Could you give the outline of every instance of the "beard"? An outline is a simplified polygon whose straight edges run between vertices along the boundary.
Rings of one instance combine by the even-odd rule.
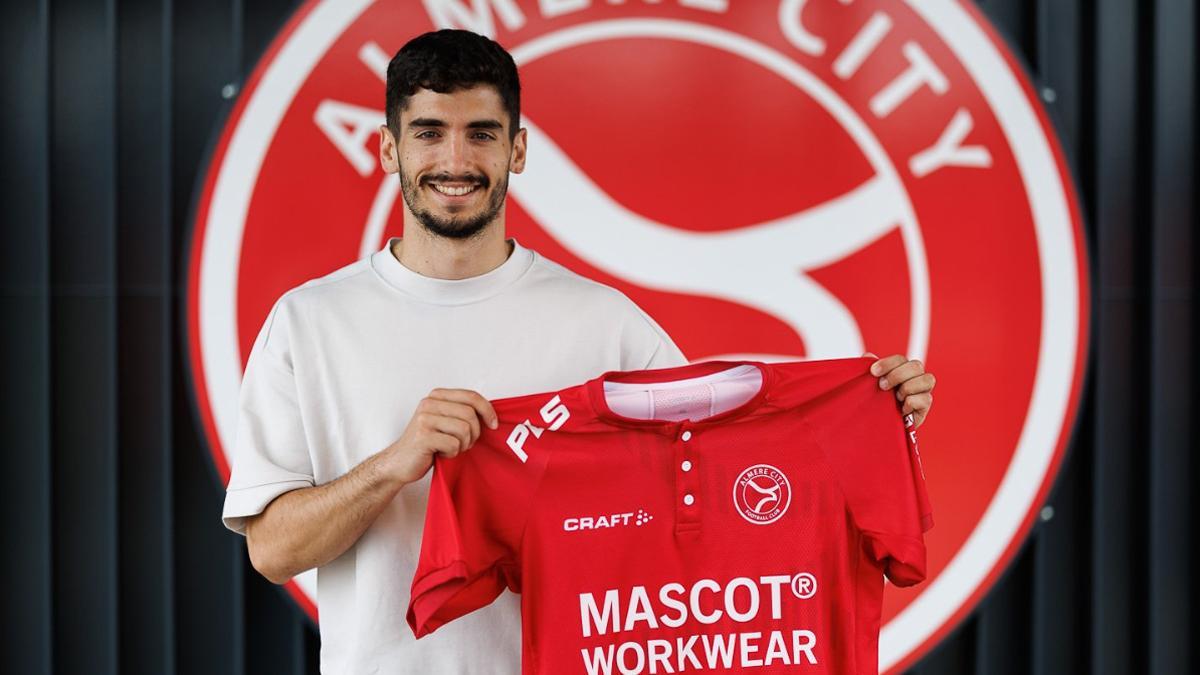
[[[421,186],[410,178],[402,169],[399,173],[403,197],[410,210],[419,223],[428,231],[437,236],[453,239],[465,239],[475,236],[494,220],[503,206],[507,190],[508,178],[507,173],[501,178],[480,211],[474,215],[443,217],[436,215],[422,202],[420,192]],[[477,182],[477,190],[486,190],[490,183],[487,177],[478,175],[466,175],[452,178]],[[452,180],[450,176],[442,174],[425,179],[425,183],[438,179],[443,180]]]

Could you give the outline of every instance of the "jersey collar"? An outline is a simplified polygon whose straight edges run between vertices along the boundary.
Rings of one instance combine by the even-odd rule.
[[[700,427],[718,424],[741,417],[756,410],[766,398],[773,382],[773,371],[763,363],[756,361],[709,361],[668,368],[634,371],[609,371],[587,382],[585,389],[589,403],[599,420],[610,425],[674,433],[681,427]],[[741,405],[713,416],[697,420],[681,420],[677,421],[633,418],[624,416],[612,411],[605,397],[604,384],[608,382],[635,383],[665,383],[708,375],[747,365],[757,368],[762,376],[761,386],[753,397]]]

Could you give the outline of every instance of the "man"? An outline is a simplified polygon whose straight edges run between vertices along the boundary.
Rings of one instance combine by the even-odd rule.
[[[452,457],[473,445],[483,424],[496,425],[491,399],[564,388],[608,371],[669,367],[687,362],[668,335],[622,293],[573,273],[505,237],[505,198],[509,173],[521,173],[526,160],[526,131],[519,128],[520,85],[513,58],[492,40],[464,31],[440,31],[415,38],[400,50],[387,68],[387,123],[381,127],[380,159],[385,172],[399,174],[404,201],[404,233],[367,258],[287,292],[274,305],[252,349],[242,386],[232,472],[223,515],[227,527],[246,535],[252,565],[272,582],[283,583],[304,570],[318,568],[322,673],[517,673],[520,668],[520,603],[511,595],[417,643],[404,623],[411,580],[418,556],[433,456]],[[933,382],[918,363],[896,356],[875,363],[873,370],[921,421],[930,407]]]

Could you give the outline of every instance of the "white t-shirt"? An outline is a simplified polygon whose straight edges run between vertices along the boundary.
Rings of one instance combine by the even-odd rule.
[[[566,388],[608,371],[668,367],[687,363],[670,337],[623,293],[572,272],[511,240],[514,250],[504,263],[484,274],[459,281],[424,277],[399,263],[388,244],[370,256],[285,293],[273,307],[250,353],[240,392],[237,432],[223,517],[226,527],[242,534],[245,517],[260,513],[273,499],[288,491],[332,481],[399,438],[419,401],[435,387],[472,389],[491,399]],[[404,488],[349,551],[316,571],[323,674],[407,673],[449,675],[459,673],[520,673],[520,619],[519,598],[507,592],[491,606],[416,642],[405,621],[411,582],[418,558],[429,485],[429,476]]]

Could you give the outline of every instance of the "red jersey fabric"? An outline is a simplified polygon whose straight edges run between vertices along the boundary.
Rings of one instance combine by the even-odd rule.
[[[474,447],[455,459],[436,461],[408,620],[417,638],[492,601],[505,588],[522,594],[523,672],[528,675],[745,672],[876,673],[884,574],[896,585],[911,585],[925,579],[924,533],[933,524],[915,437],[906,427],[892,391],[881,391],[866,358],[829,361],[777,363],[717,361],[656,370],[613,372],[564,390],[492,401],[501,422],[498,430],[485,429]],[[629,414],[642,404],[657,420]]]

